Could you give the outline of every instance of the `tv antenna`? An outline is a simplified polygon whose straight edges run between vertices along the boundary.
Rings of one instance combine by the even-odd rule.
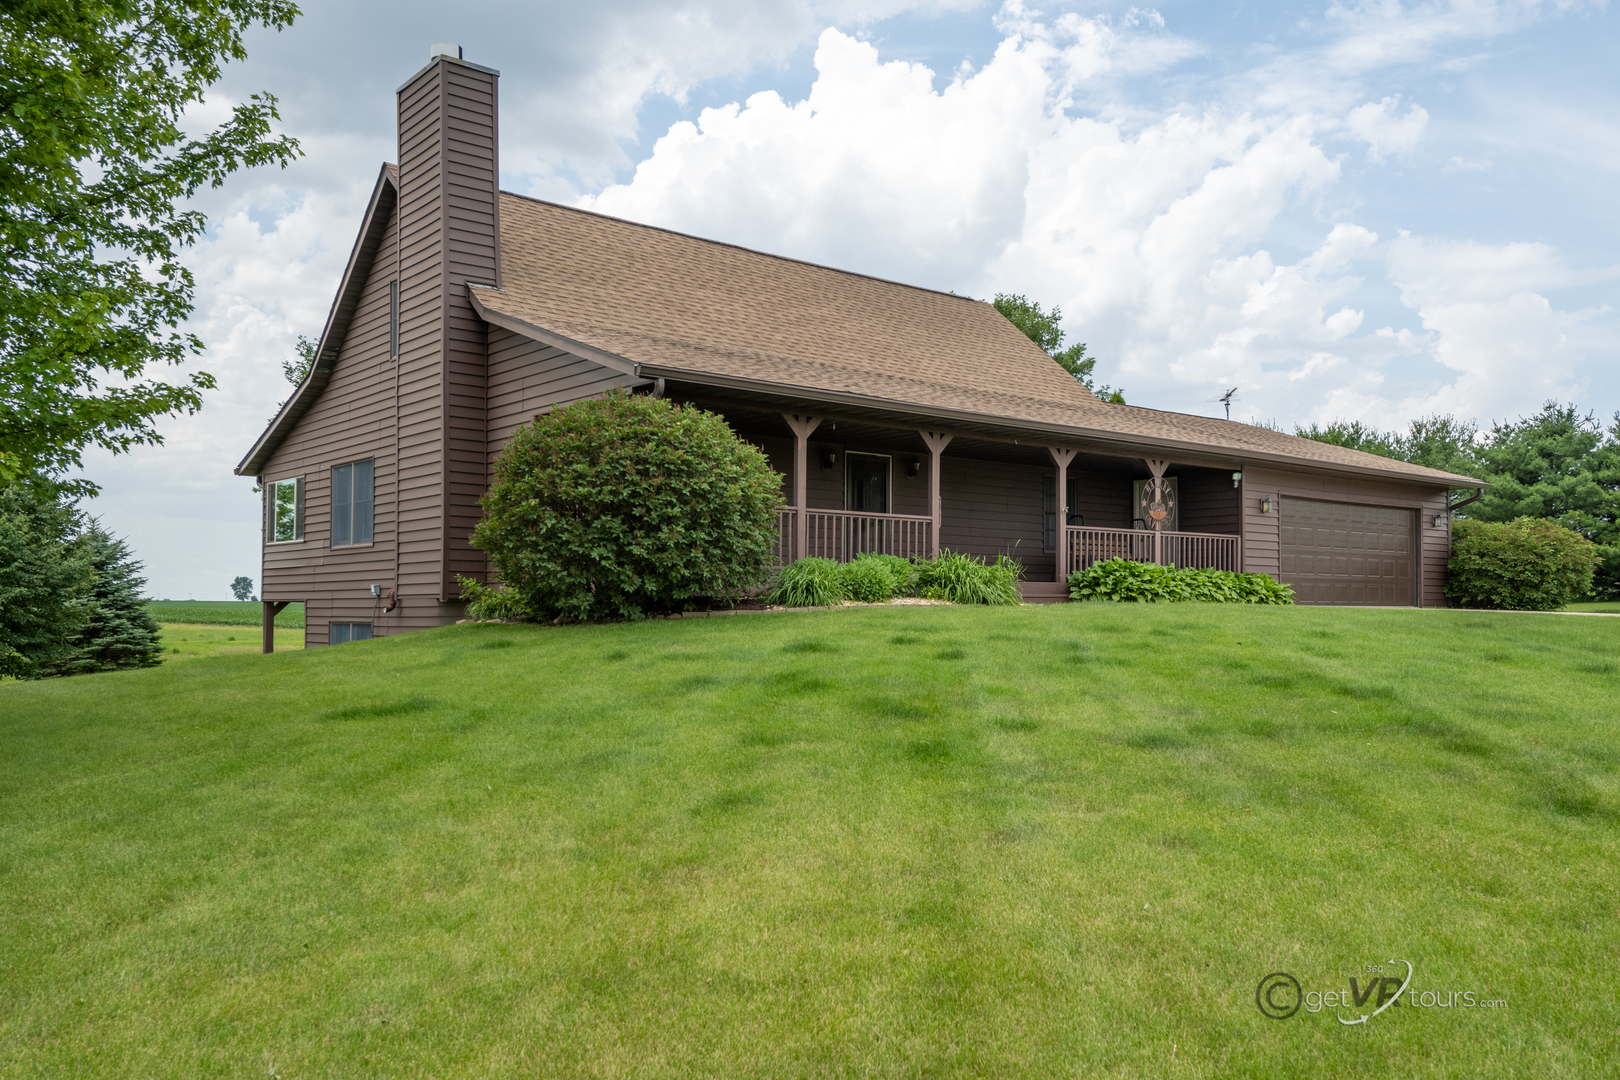
[[[1230,414],[1232,401],[1237,391],[1238,387],[1233,387],[1216,399],[1210,399],[1225,406],[1225,418],[1230,422]]]

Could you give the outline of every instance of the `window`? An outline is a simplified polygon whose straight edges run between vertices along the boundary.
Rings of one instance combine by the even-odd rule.
[[[338,644],[372,639],[372,625],[365,623],[347,623],[331,622],[329,626],[330,631],[329,644]]]
[[[333,471],[332,530],[332,547],[372,543],[373,461],[362,461],[335,467]]]
[[[851,511],[886,514],[890,512],[890,481],[891,459],[887,456],[851,452],[845,454],[847,471],[846,508]]]
[[[302,477],[271,482],[267,485],[268,533],[270,543],[280,543],[304,540],[304,482]]]
[[[1055,551],[1057,544],[1057,514],[1056,475],[1046,474],[1042,478],[1043,534],[1043,548],[1047,551]]]
[[[392,281],[389,288],[390,306],[390,356],[397,356],[399,352],[399,285],[398,281]]]

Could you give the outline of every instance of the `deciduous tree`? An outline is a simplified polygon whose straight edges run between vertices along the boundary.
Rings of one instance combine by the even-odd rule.
[[[202,350],[202,342],[179,328],[193,307],[193,280],[179,256],[204,233],[205,217],[186,201],[203,187],[218,187],[237,168],[288,163],[299,153],[295,140],[274,132],[276,99],[263,93],[235,106],[228,122],[195,138],[181,128],[186,112],[220,76],[222,64],[246,57],[243,35],[250,27],[286,28],[299,12],[288,0],[16,0],[0,7],[0,401],[0,484],[35,474],[54,476],[80,463],[82,450],[93,443],[115,452],[161,440],[154,421],[165,414],[196,411],[214,380],[200,371],[173,382],[157,376]]]

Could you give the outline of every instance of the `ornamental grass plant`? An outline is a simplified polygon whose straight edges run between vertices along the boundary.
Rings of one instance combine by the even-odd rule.
[[[1022,564],[1004,554],[999,555],[994,563],[987,564],[980,558],[962,553],[942,550],[937,557],[917,563],[917,584],[919,595],[931,599],[939,599],[958,604],[1015,605],[1022,602],[1017,586],[1023,574]]]

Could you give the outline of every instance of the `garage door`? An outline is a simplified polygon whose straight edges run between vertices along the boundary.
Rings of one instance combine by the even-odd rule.
[[[1348,605],[1410,605],[1414,603],[1413,512],[1408,509],[1339,503],[1283,497],[1279,506],[1281,580],[1293,588],[1300,603]]]

